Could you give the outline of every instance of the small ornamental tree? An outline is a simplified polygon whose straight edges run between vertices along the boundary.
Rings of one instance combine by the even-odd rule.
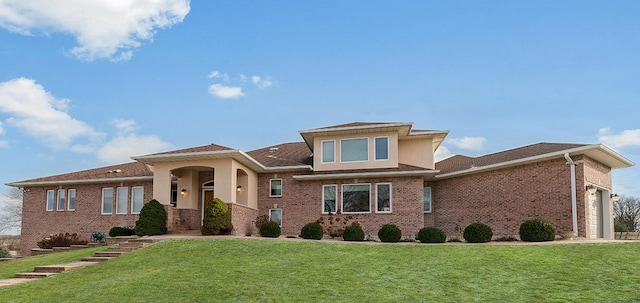
[[[319,240],[323,238],[324,231],[321,225],[317,222],[312,222],[307,224],[302,228],[301,233],[301,237],[305,239],[310,239]]]
[[[151,235],[159,235],[167,233],[167,213],[163,205],[155,199],[146,203],[142,208],[139,215],[139,219],[136,221],[136,225],[135,229],[136,235],[140,236]]]
[[[524,222],[520,225],[519,234],[522,241],[532,242],[553,241],[555,238],[556,231],[554,226],[550,223],[544,220],[540,219],[532,219]]]
[[[488,225],[481,223],[477,222],[469,225],[464,229],[463,236],[466,241],[470,243],[479,243],[490,242],[493,236],[492,229]]]
[[[231,218],[228,207],[223,201],[218,198],[216,198],[208,202],[205,212],[205,216],[203,220],[203,224],[201,230],[202,235],[226,235],[231,233],[233,226],[231,222]]]
[[[401,231],[395,224],[385,224],[379,229],[378,234],[378,236],[381,242],[399,242],[402,236]]]

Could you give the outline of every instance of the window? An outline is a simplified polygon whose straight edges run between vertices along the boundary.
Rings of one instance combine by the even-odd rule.
[[[376,138],[375,139],[375,160],[388,160],[389,158],[389,145],[388,147],[389,138],[387,137],[378,137]]]
[[[270,182],[270,197],[281,197],[282,195],[282,179],[271,179]]]
[[[57,207],[57,211],[64,211],[65,209],[65,190],[61,189],[59,190],[58,191],[58,198]]]
[[[376,185],[376,212],[383,213],[388,213],[392,212],[392,208],[391,185],[390,183],[380,183]]]
[[[144,195],[144,187],[133,187],[132,190],[132,203],[131,208],[132,206],[131,213],[134,214],[138,214],[140,211],[143,205]]]
[[[275,222],[279,224],[279,226],[282,226],[282,209],[271,209],[270,208],[269,213],[270,220]]]
[[[46,210],[48,211],[52,211],[54,210],[55,198],[55,191],[53,190],[48,190],[47,193],[47,199]]]
[[[342,185],[342,207],[343,213],[370,213],[370,184],[352,184],[350,185]]]
[[[76,206],[76,190],[74,189],[69,189],[68,192],[68,205],[67,207],[69,211],[71,211],[75,210]]]
[[[102,193],[102,208],[101,213],[104,214],[111,214],[113,210],[113,188],[103,188]]]
[[[432,209],[431,200],[431,188],[429,187],[425,187],[424,190],[423,205],[423,209],[425,213],[431,213]]]
[[[332,141],[322,141],[322,163],[334,163],[335,161],[335,141],[331,140]]]
[[[359,139],[347,139],[341,140],[341,162],[367,161],[368,161],[368,138],[361,138]]]
[[[127,214],[128,198],[128,188],[126,187],[118,187],[116,193],[116,213],[119,214]]]
[[[323,185],[323,208],[322,213],[336,213],[337,209],[336,210],[337,204],[336,206],[337,196],[337,186],[335,185]]]

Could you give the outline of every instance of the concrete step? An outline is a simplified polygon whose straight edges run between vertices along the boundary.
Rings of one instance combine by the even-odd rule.
[[[106,251],[102,252],[95,252],[94,255],[96,257],[117,257],[122,255],[126,253],[127,252],[119,252],[109,251]]]
[[[57,274],[58,273],[39,272],[33,272],[29,273],[16,273],[15,278],[19,278],[36,279],[44,278],[52,276]]]
[[[141,248],[149,244],[142,242],[122,242],[124,243],[119,243],[118,246],[122,248],[124,247],[129,248]]]
[[[135,239],[132,239],[127,242],[131,243],[155,243],[160,241],[159,239],[147,238],[139,238]]]
[[[114,258],[115,257],[97,257],[93,256],[95,257],[88,257],[82,258],[82,261],[91,262],[102,262],[110,260]]]
[[[39,273],[58,273],[71,269],[63,265],[50,265],[46,266],[38,266],[34,267],[34,272]]]
[[[135,250],[139,248],[136,247],[111,247],[107,249],[107,252],[130,252]]]

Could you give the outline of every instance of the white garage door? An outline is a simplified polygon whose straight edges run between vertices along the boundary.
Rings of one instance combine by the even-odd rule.
[[[602,191],[598,191],[593,195],[589,195],[589,214],[590,234],[590,238],[602,238],[603,236],[602,219],[603,215],[602,206]]]

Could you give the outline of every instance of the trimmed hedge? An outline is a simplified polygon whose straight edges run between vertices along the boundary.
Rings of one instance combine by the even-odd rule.
[[[520,225],[519,234],[522,241],[532,242],[536,242],[551,241],[555,240],[556,230],[552,224],[547,221],[540,219],[532,219],[524,222]]]
[[[269,221],[264,223],[260,226],[260,235],[263,237],[278,238],[281,234],[281,229],[278,223],[273,221]]]
[[[205,209],[205,216],[203,220],[203,224],[201,228],[201,235],[226,235],[230,234],[233,229],[233,226],[231,222],[231,218],[228,207],[221,199],[215,198],[207,203],[207,207]]]
[[[112,227],[108,233],[110,237],[125,236],[129,236],[136,235],[135,229],[130,228],[126,227]]]
[[[365,236],[364,232],[362,228],[358,222],[353,222],[353,223],[345,228],[343,232],[343,240],[348,241],[363,241]]]
[[[417,235],[417,240],[418,240],[423,243],[442,243],[446,242],[446,236],[443,231],[435,227],[425,227],[421,229],[420,230]]]
[[[317,222],[312,222],[307,224],[302,228],[301,233],[301,237],[305,239],[310,239],[319,240],[323,238],[324,231],[321,225]]]
[[[401,231],[395,224],[385,224],[379,229],[378,234],[378,236],[381,242],[399,242],[402,236]]]
[[[159,235],[167,233],[167,213],[164,207],[161,203],[154,199],[145,204],[140,211],[139,218],[136,222],[136,228],[135,226],[136,235],[140,236],[153,235]]]
[[[481,243],[490,242],[493,236],[492,229],[488,225],[478,222],[470,224],[466,227],[463,233],[464,239],[469,243]]]

